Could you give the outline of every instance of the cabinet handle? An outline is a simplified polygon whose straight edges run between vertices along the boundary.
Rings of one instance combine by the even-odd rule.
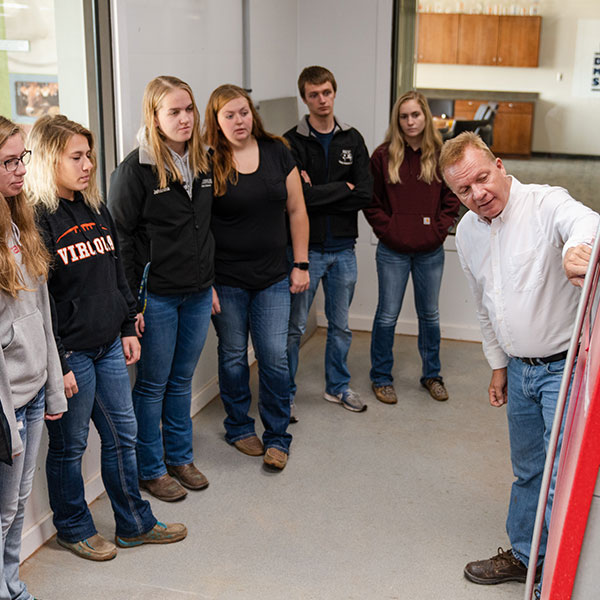
[[[492,57],[492,62],[496,62],[496,57]]]
[[[514,106],[513,103],[508,103],[508,107],[511,108],[515,107]]]
[[[498,57],[498,62],[502,62],[502,57]]]

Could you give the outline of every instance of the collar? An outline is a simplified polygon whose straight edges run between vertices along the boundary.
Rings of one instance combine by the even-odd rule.
[[[304,115],[300,120],[296,128],[297,133],[306,137],[314,137],[310,130],[308,119],[309,115]],[[334,135],[340,131],[346,131],[352,128],[351,126],[345,123],[340,121],[334,116],[335,127],[333,131]]]
[[[140,164],[143,164],[155,166],[156,162],[150,148],[147,137],[147,129],[144,124],[139,130],[136,137],[139,145],[139,160]]]
[[[139,145],[139,163],[152,166],[156,166],[156,161],[150,148],[147,137],[147,129],[145,125],[139,129],[136,137]],[[189,156],[189,150],[186,144],[186,150],[183,156],[181,156],[172,150],[171,148],[167,146],[171,154],[176,161],[181,160],[188,162]]]

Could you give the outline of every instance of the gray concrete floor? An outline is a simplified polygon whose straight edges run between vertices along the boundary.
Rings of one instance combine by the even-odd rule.
[[[82,560],[51,541],[23,564],[21,573],[31,592],[41,599],[85,598],[89,600],[171,599],[252,600],[260,599],[337,600],[475,600],[517,600],[525,594],[523,584],[482,587],[467,582],[461,574],[466,561],[493,556],[498,546],[508,546],[504,527],[511,477],[504,409],[489,407],[486,391],[490,373],[479,344],[442,341],[443,372],[451,397],[447,403],[434,402],[419,384],[420,365],[414,337],[396,336],[394,376],[401,402],[394,406],[383,405],[373,398],[368,377],[370,334],[355,333],[349,361],[353,387],[370,403],[366,413],[355,414],[322,400],[324,331],[319,330],[302,348],[297,404],[300,422],[290,427],[294,437],[289,464],[281,474],[264,472],[261,459],[246,457],[224,442],[222,405],[217,398],[194,419],[197,464],[210,480],[210,487],[175,504],[151,500],[156,516],[163,521],[185,521],[190,532],[186,540],[173,545],[121,549],[113,562],[97,563]],[[115,534],[109,499],[104,495],[91,505],[98,529],[108,539]]]

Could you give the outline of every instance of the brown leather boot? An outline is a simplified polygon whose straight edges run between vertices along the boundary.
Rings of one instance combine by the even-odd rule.
[[[429,392],[432,398],[438,401],[445,401],[449,399],[449,395],[442,380],[435,378],[427,378],[422,384]]]
[[[381,402],[388,404],[395,404],[398,402],[396,393],[392,385],[388,385],[376,386],[373,382],[372,387],[373,391],[377,399]]]
[[[283,470],[287,463],[288,458],[288,454],[276,448],[270,447],[266,451],[263,462],[266,466],[278,470]]]
[[[187,494],[186,490],[175,480],[168,474],[165,474],[157,478],[149,480],[139,480],[139,488],[145,490],[158,499],[169,502],[176,501],[185,498]]]
[[[235,441],[233,444],[239,451],[250,456],[261,456],[264,452],[264,448],[262,443],[259,438],[255,435],[239,440]]]
[[[178,479],[181,484],[185,487],[192,490],[201,490],[207,488],[209,484],[207,479],[196,467],[193,463],[177,466],[167,465],[167,471],[169,475]]]
[[[502,583],[512,581],[525,583],[527,575],[527,567],[519,560],[514,556],[511,549],[505,551],[501,548],[498,548],[498,554],[488,559],[472,562],[467,564],[464,570],[464,576],[472,582],[485,585]],[[541,576],[543,564],[537,567],[535,581],[539,582]]]

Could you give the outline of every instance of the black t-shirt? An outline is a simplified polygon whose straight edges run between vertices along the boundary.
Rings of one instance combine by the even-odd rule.
[[[255,172],[248,174],[239,173],[236,186],[228,182],[226,194],[214,198],[211,225],[216,246],[215,255],[215,280],[219,284],[251,290],[263,289],[283,279],[288,273],[286,250],[287,243],[286,222],[286,207],[287,197],[286,178],[296,165],[290,152],[280,140],[258,139],[259,165]]]

